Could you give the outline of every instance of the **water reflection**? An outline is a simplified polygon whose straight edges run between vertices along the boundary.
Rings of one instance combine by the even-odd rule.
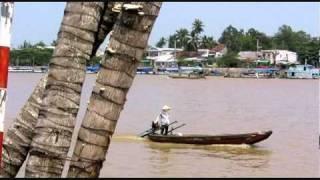
[[[195,145],[183,144],[161,143],[157,143],[149,141],[145,141],[145,147],[150,149],[152,156],[150,157],[150,161],[154,161],[156,159],[162,163],[166,163],[170,161],[170,158],[175,159],[172,157],[182,155],[186,158],[187,157],[195,161],[199,159],[215,160],[220,159],[231,161],[239,166],[243,167],[252,168],[260,168],[267,167],[269,162],[272,151],[260,146],[254,145],[255,146],[243,145]]]

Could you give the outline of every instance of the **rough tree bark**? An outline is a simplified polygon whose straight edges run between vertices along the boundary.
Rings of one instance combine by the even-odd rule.
[[[115,25],[111,36],[109,45],[105,53],[90,100],[85,116],[80,129],[68,176],[71,177],[98,177],[109,146],[110,141],[116,127],[118,118],[126,100],[126,95],[132,83],[136,73],[136,69],[145,50],[151,30],[160,10],[161,2],[136,2],[129,4],[124,4],[121,12]]]
[[[23,107],[20,112],[18,116],[14,121],[13,125],[8,129],[3,146],[4,152],[3,150],[2,155],[3,159],[1,163],[1,177],[15,177],[21,167],[27,156],[29,149],[30,144],[33,136],[33,131],[37,121],[40,106],[47,79],[47,73],[40,81]],[[100,24],[98,33],[96,36],[91,56],[92,57],[94,56],[97,50],[107,35],[112,29],[118,12],[111,11],[114,5],[113,1],[105,4],[105,10],[103,18]]]
[[[39,112],[38,121],[34,129],[34,135],[30,147],[29,153],[30,155],[27,161],[26,172],[26,177],[60,177],[68,150],[70,145],[73,130],[77,113],[78,113],[82,86],[85,78],[86,68],[86,62],[89,60],[93,50],[93,46],[97,33],[104,7],[104,2],[67,2],[62,23],[58,35],[57,45],[54,51],[53,56],[50,62],[46,86],[43,95],[43,100]]]
[[[39,110],[41,102],[41,98],[46,84],[47,75],[45,75],[40,81],[29,98],[17,117],[14,121],[13,125],[8,129],[4,141],[3,146],[1,166],[1,177],[15,177],[26,158],[28,153],[33,134],[33,130],[36,124]]]
[[[7,149],[3,153],[4,160],[2,162],[1,167],[3,167],[1,173],[1,177],[14,177],[17,173],[24,161],[27,155],[32,137],[33,130],[35,125],[37,121],[39,109],[41,102],[42,95],[44,90],[47,79],[47,73],[40,81],[26,103],[19,113],[18,117],[14,120],[14,124],[8,129],[8,133],[6,137],[4,145],[4,149]],[[91,57],[95,54],[98,48],[112,28],[115,20],[115,18],[118,13],[111,12],[111,8],[113,7],[114,3],[110,2],[103,17],[103,21],[100,26],[98,35],[95,41]]]

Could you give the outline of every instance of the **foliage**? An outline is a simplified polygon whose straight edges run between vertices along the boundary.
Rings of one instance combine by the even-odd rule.
[[[51,46],[56,46],[57,45],[57,41],[55,40],[53,40],[51,44]]]
[[[195,63],[192,61],[187,61],[183,58],[179,58],[178,60],[177,58],[177,63],[179,67],[184,66],[193,66]]]
[[[175,44],[176,34],[172,34],[174,35],[170,35],[168,38],[168,47],[171,48],[175,48]],[[177,47],[178,49],[178,46]]]
[[[207,60],[207,64],[212,65],[217,61],[217,59],[213,57],[208,57]]]
[[[177,48],[181,48],[186,49],[188,45],[187,44],[189,43],[190,39],[189,31],[185,28],[180,28],[182,29],[177,30],[175,34],[175,35],[177,42],[176,41],[177,45]]]
[[[314,65],[319,67],[320,65],[319,63],[320,39],[318,39],[314,38],[310,40],[310,41],[302,43],[299,47],[298,45],[297,51],[299,55],[299,60],[301,64],[304,64],[306,59],[307,61],[307,63],[310,64]]]
[[[10,52],[10,65],[15,66],[47,66],[49,63],[53,53],[53,49],[46,48],[45,49],[46,45],[45,43],[41,41],[37,43],[33,44],[29,42],[25,41],[19,46],[19,49],[12,49]],[[101,60],[101,57],[93,57],[87,64],[92,65],[99,64]],[[55,41],[53,41],[52,44],[55,44]]]
[[[30,48],[24,48],[22,49],[15,49],[10,52],[11,59],[10,61],[11,65],[28,66],[33,66],[31,65],[39,66],[43,66],[48,64],[53,53],[53,51],[52,49],[48,49]]]
[[[200,47],[200,48],[207,49],[211,49],[215,46],[218,44],[216,43],[218,42],[214,41],[213,37],[204,35],[201,40]]]
[[[19,49],[31,48],[35,47],[29,42],[28,42],[25,40],[22,45],[18,46]]]
[[[42,41],[39,42],[32,46],[35,47],[45,47],[47,45]]]
[[[162,48],[167,42],[167,40],[163,37],[161,37],[159,41],[156,43],[156,47]]]
[[[192,48],[191,50],[197,51],[200,45],[200,39],[201,39],[200,35],[203,31],[204,30],[203,27],[204,27],[203,22],[199,19],[195,19],[195,20],[192,25],[192,30],[190,34],[191,38],[190,43]]]
[[[233,52],[239,52],[241,49],[241,40],[244,41],[244,38],[242,38],[243,34],[243,30],[238,30],[234,27],[231,25],[229,25],[223,32],[221,37],[219,38],[219,42],[225,44],[228,50],[228,51]]]
[[[201,34],[204,30],[204,26],[203,22],[199,19],[195,19],[192,25],[192,28],[189,32],[189,30],[185,28],[181,28],[177,30],[174,34],[169,36],[168,39],[168,47],[170,48],[174,48],[174,47],[178,48],[182,48],[183,50],[190,51],[196,51],[200,48],[209,49],[216,45],[216,43],[213,38],[212,36],[208,36],[204,35],[205,36],[200,36]]]
[[[231,52],[227,53],[225,56],[218,58],[217,59],[217,63],[218,67],[239,67],[243,64],[242,63],[237,57],[237,53],[233,52]]]

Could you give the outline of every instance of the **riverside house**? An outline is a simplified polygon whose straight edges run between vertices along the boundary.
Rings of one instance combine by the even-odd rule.
[[[294,52],[286,50],[280,50],[274,49],[276,50],[271,50],[251,51],[240,51],[238,54],[240,60],[246,60],[246,61],[258,63],[259,62],[267,62],[270,64],[289,64],[287,65],[294,64],[299,64],[296,51]]]
[[[177,61],[175,57],[177,53],[182,51],[182,49],[176,48],[178,49],[172,48],[160,48],[149,46],[146,52],[146,56],[144,62],[145,64],[147,60],[148,61],[150,65],[154,67],[156,69],[164,69],[168,68],[177,67]]]
[[[304,65],[295,65],[294,67],[290,67],[287,71],[287,78],[302,79],[315,79],[320,77],[320,69],[316,69],[315,67],[311,65],[306,64]]]
[[[227,52],[227,47],[223,44],[219,44],[217,45],[211,49],[210,48],[208,56],[211,57],[218,58],[224,56]]]

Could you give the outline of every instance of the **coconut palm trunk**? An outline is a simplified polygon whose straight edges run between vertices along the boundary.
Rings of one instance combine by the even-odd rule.
[[[81,91],[86,72],[86,62],[90,59],[93,49],[93,45],[98,32],[99,25],[104,8],[104,2],[67,2],[62,23],[58,35],[57,45],[54,51],[53,56],[50,62],[47,80],[43,94],[43,100],[39,112],[38,121],[35,127],[29,151],[30,156],[27,161],[26,172],[26,177],[60,177],[62,170],[65,158],[69,148],[76,117],[79,109]]]
[[[17,117],[14,121],[13,125],[8,129],[4,141],[3,146],[1,166],[1,177],[15,177],[26,158],[28,153],[30,144],[32,139],[33,130],[37,122],[38,114],[41,102],[42,102],[41,98],[44,90],[47,78],[46,74],[40,81],[29,98]]]
[[[68,176],[71,177],[98,177],[107,152],[113,134],[115,130],[118,118],[126,100],[126,96],[135,76],[137,67],[146,47],[151,30],[160,10],[161,3],[157,2],[137,2],[129,4],[124,4],[122,10],[114,27],[113,32],[110,38],[110,42],[108,46],[101,64],[101,68],[98,74],[96,81],[85,116],[80,129]]]
[[[33,131],[37,122],[39,111],[40,105],[41,107],[42,98],[46,83],[47,79],[47,73],[39,82],[29,98],[26,103],[21,110],[18,116],[14,121],[12,126],[8,129],[3,147],[4,151],[3,150],[2,155],[3,159],[1,163],[1,177],[15,177],[21,167],[27,156],[29,149],[30,144],[33,136]],[[113,12],[111,10],[115,4],[113,2],[105,3],[104,9],[105,10],[102,21],[99,26],[99,30],[96,36],[91,56],[92,57],[94,56],[97,50],[107,35],[111,30],[114,24],[118,12]]]
[[[47,73],[40,81],[23,107],[20,112],[17,118],[15,119],[13,124],[8,130],[3,148],[7,150],[2,153],[3,160],[1,165],[2,169],[1,174],[2,177],[15,177],[26,158],[33,135],[33,130],[36,124],[41,103],[43,94],[45,87],[47,79]],[[120,3],[108,2],[110,3],[105,3],[105,10],[102,21],[99,26],[99,30],[96,36],[91,56],[92,57],[94,56],[97,50],[107,35],[112,29],[116,18],[119,12],[117,11],[112,11],[112,8],[117,9],[116,7],[119,7]]]

